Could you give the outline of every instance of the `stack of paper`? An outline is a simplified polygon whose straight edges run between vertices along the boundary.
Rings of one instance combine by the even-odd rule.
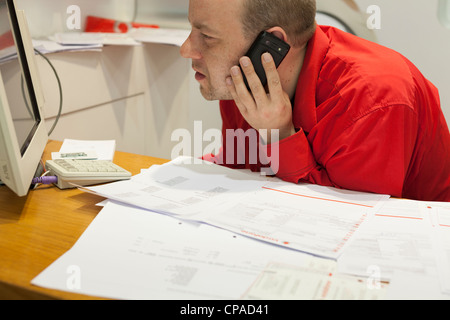
[[[42,54],[56,53],[61,52],[72,52],[93,51],[97,52],[102,51],[103,47],[108,45],[123,46],[139,46],[143,43],[152,43],[170,45],[181,47],[189,36],[190,30],[185,29],[153,28],[136,28],[125,34],[119,33],[98,33],[76,32],[58,33],[52,36],[47,40],[39,39],[32,39],[34,48]],[[17,54],[15,48],[11,47],[0,51],[0,64],[5,63],[11,60],[17,59]]]
[[[115,45],[136,46],[142,43],[155,43],[172,45],[177,46],[181,46],[188,37],[191,30],[183,29],[153,28],[133,28],[127,33],[103,33],[81,32],[76,32],[58,33],[51,37],[54,42],[68,49],[72,46],[92,46]]]
[[[76,45],[80,46],[99,45],[111,45],[132,46],[136,46],[141,44],[135,40],[127,34],[117,33],[103,33],[81,32],[76,33],[72,32],[68,32],[66,33],[59,33],[55,34],[52,38],[55,42],[61,45],[69,46]]]
[[[409,284],[401,290],[399,285],[394,286],[395,291],[388,297],[394,299],[405,297],[416,299],[434,299],[438,298],[450,299],[450,291],[450,229],[445,222],[450,216],[446,208],[449,204],[430,203],[418,201],[389,199],[360,230],[352,242],[338,259],[338,269],[342,273],[360,276],[372,277],[379,281],[387,281],[395,284],[404,283],[408,278]],[[423,283],[431,284],[436,283],[441,285],[424,288]]]
[[[190,158],[178,158],[170,163],[160,166],[154,166],[130,180],[112,184],[88,188],[84,189],[107,198],[157,212],[209,224],[266,242],[329,258],[337,258],[353,235],[370,214],[388,196],[361,193],[307,185],[295,185],[279,181],[270,183],[264,178],[205,162],[190,165]]]
[[[190,158],[179,158],[169,163],[144,170],[130,180],[83,189],[111,199],[73,248],[32,281],[36,285],[104,297],[123,299],[375,299],[429,298],[450,299],[450,204],[390,199],[386,196],[356,192],[303,184],[291,184],[243,171],[233,170]]]
[[[434,242],[436,246],[437,263],[438,267],[439,274],[439,278],[441,286],[443,292],[450,295],[450,204],[449,203],[445,204],[439,204],[431,205],[431,208],[435,210],[434,212],[435,222],[434,226],[436,230],[434,237]]]
[[[12,46],[0,50],[0,64],[4,63],[6,62],[17,58],[17,52],[15,47],[13,46]]]
[[[108,298],[121,299],[207,300],[216,299],[239,299],[271,260],[285,263],[302,266],[311,258],[304,254],[263,244],[244,237],[240,237],[219,229],[205,225],[180,221],[165,215],[153,214],[137,208],[109,202],[84,233],[75,246],[32,281],[34,285],[66,291]]]
[[[379,288],[372,288],[367,282],[365,278],[352,277],[338,274],[336,268],[336,261],[313,258],[304,266],[299,266],[285,265],[278,262],[270,264],[260,275],[257,280],[249,289],[243,297],[244,299],[255,300],[378,300],[386,298],[388,285],[384,284],[380,284]]]
[[[100,43],[92,44],[67,45],[64,45],[54,41],[50,40],[33,40],[33,44],[34,48],[43,54],[62,52],[72,52],[77,51],[81,52],[86,51],[93,51],[100,52],[104,46]]]
[[[155,43],[172,45],[180,47],[186,40],[190,34],[190,30],[186,29],[176,29],[160,28],[156,29],[150,28],[138,28],[130,31],[129,34],[134,40],[144,43]]]

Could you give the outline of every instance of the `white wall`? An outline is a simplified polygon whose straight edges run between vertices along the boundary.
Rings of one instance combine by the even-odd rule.
[[[446,29],[438,20],[438,0],[355,0],[363,13],[371,5],[378,5],[381,9],[381,29],[375,31],[378,42],[400,52],[416,64],[419,68],[440,90],[443,110],[450,123],[450,61],[450,29]],[[130,21],[134,16],[135,4],[138,8],[137,21],[158,23],[163,24],[165,19],[168,25],[187,26],[186,16],[188,8],[188,0],[58,0],[16,0],[19,8],[25,8],[33,37],[43,37],[57,32],[64,31],[67,15],[66,10],[69,5],[78,4],[82,10],[82,18],[85,19],[87,15],[98,15],[124,21]],[[173,17],[178,17],[178,23],[174,21]],[[318,0],[318,2],[325,2],[325,0]],[[160,15],[160,19],[155,18]]]
[[[172,149],[179,141],[171,141],[171,134],[178,129],[185,129],[193,131],[193,122],[199,120],[203,121],[204,130],[222,127],[217,101],[211,105],[202,98],[189,61],[180,56],[178,47],[153,44],[146,45],[134,47],[122,46],[106,46],[99,52],[62,52],[47,55],[57,70],[61,80],[64,97],[63,113],[58,125],[50,138],[60,140],[67,138],[100,140],[113,138],[117,143],[117,150],[170,159]],[[44,38],[57,32],[68,31],[64,24],[68,18],[67,7],[74,4],[80,6],[82,21],[89,15],[96,15],[122,21],[131,21],[134,15],[134,0],[100,0],[96,1],[78,0],[16,0],[18,9],[25,9],[33,38]],[[53,124],[59,103],[58,87],[53,73],[48,65],[40,56],[36,56],[45,100],[44,113],[49,125]]]
[[[122,21],[130,21],[134,18],[135,0],[56,0],[16,0],[18,9],[25,9],[32,37],[37,38],[43,38],[58,32],[67,31],[66,25],[66,21],[69,16],[67,13],[67,8],[72,5],[77,5],[81,8],[82,28],[84,28],[85,19],[88,15],[92,15],[104,17]]]
[[[381,9],[381,29],[373,31],[379,43],[400,52],[413,62],[423,73],[440,91],[442,108],[447,119],[450,124],[450,29],[445,28],[438,20],[438,0],[354,0],[364,15],[369,5],[378,5]],[[138,19],[155,22],[155,14],[165,15],[170,21],[170,17],[181,17],[186,14],[188,6],[188,0],[138,0]],[[324,4],[328,5],[326,0],[317,0],[319,5]]]
[[[403,54],[415,64],[422,72],[440,91],[442,108],[450,125],[450,29],[445,28],[438,20],[438,0],[355,0],[362,11],[365,11],[371,5],[378,5],[381,10],[381,29],[374,30],[380,44],[387,46]]]
[[[146,14],[155,15],[159,14],[166,15],[172,14],[173,15],[187,15],[189,4],[189,0],[137,0],[138,5],[140,14]]]
[[[65,114],[54,135],[55,139],[70,138],[93,138],[104,139],[106,135],[117,135],[119,150],[152,155],[166,158],[170,156],[170,135],[174,130],[182,128],[191,129],[194,120],[203,120],[205,131],[209,128],[221,128],[217,102],[208,103],[201,97],[188,61],[179,56],[178,48],[155,45],[147,45],[141,48],[130,48],[110,47],[99,53],[72,53],[50,55],[51,59],[61,73],[65,92]],[[443,27],[437,19],[438,0],[355,0],[363,13],[369,5],[378,5],[381,9],[381,29],[375,31],[378,42],[402,53],[414,63],[440,90],[443,109],[450,124],[450,30]],[[83,20],[88,14],[129,22],[134,16],[135,0],[16,0],[19,8],[25,8],[33,37],[43,37],[64,30],[68,5],[76,4],[80,6]],[[155,15],[179,18],[179,24],[188,26],[186,18],[188,0],[137,0],[139,10],[136,21],[150,23]],[[55,115],[58,98],[54,77],[45,62],[39,61],[47,101],[46,115],[51,117]],[[104,114],[102,129],[95,119]]]

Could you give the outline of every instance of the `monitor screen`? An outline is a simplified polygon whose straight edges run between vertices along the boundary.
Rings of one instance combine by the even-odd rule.
[[[6,5],[6,0],[0,0],[0,70],[4,84],[6,95],[19,145],[21,151],[21,155],[24,155],[32,139],[41,120],[34,94],[29,93],[34,91],[24,50],[18,50],[18,48],[23,48],[22,38],[18,26],[17,15],[8,15],[8,8]],[[17,29],[13,31],[17,36],[15,41],[12,27]],[[22,69],[19,61],[19,55],[23,65]]]
[[[25,196],[28,192],[32,181],[38,171],[39,164],[48,140],[48,136],[44,121],[41,115],[42,97],[38,88],[40,88],[36,67],[34,63],[35,56],[24,13],[15,9],[15,0],[0,0],[0,181],[19,196]]]

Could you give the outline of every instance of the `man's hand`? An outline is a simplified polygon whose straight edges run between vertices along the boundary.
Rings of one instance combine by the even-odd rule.
[[[227,78],[227,84],[230,92],[236,104],[245,120],[255,129],[259,131],[265,129],[267,130],[267,139],[265,142],[269,144],[277,141],[271,141],[272,130],[279,130],[279,139],[281,140],[295,134],[295,129],[292,120],[292,106],[288,94],[283,90],[278,72],[272,57],[268,52],[262,55],[262,61],[267,78],[268,89],[269,93],[267,93],[255,71],[253,65],[248,57],[241,57],[240,64],[246,76],[251,92],[247,90],[240,68],[237,66],[232,67],[231,72],[231,78]]]

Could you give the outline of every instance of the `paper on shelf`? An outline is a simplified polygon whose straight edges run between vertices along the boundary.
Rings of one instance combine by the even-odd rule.
[[[67,46],[63,45],[51,40],[40,40],[32,39],[34,48],[38,50],[44,54],[50,53],[54,53],[68,51],[102,51],[103,45],[99,43],[86,45],[75,45]]]
[[[66,32],[64,33],[59,33],[55,34],[52,38],[56,43],[69,47],[73,45],[113,45],[132,46],[136,46],[141,44],[135,40],[127,34],[117,33],[105,33],[83,32]]]
[[[148,28],[136,28],[129,32],[129,34],[134,40],[145,43],[155,43],[172,45],[176,46],[181,47],[186,40],[189,36],[191,30],[185,29],[176,29],[160,28],[156,29]]]

